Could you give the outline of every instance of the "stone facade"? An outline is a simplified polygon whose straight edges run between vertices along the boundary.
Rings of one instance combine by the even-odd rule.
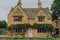
[[[18,4],[14,7],[16,8],[12,8],[8,15],[8,26],[20,24],[28,24],[33,25],[34,23],[39,24],[51,24],[52,26],[52,21],[51,14],[48,8],[42,8],[41,4],[38,4],[38,8],[22,8],[22,5],[20,4]],[[29,37],[29,35],[32,35],[32,37],[46,37],[48,35],[52,35],[50,34],[52,33],[48,32],[42,33],[44,32],[39,33],[38,34],[37,29],[32,29],[34,28],[30,29],[31,30],[33,30],[31,32],[33,33],[29,34],[29,30],[29,29],[30,28],[26,29],[26,31],[24,35],[26,36],[24,37]],[[22,16],[22,21],[15,22],[14,19],[13,15],[14,16]],[[38,18],[39,16],[43,16],[44,17],[44,21],[40,22],[38,21],[39,19]],[[12,34],[9,32],[8,30],[8,34]],[[15,34],[14,32],[13,34]],[[40,9],[40,7],[41,7],[41,8]],[[18,27],[18,26],[17,25],[17,27]],[[20,34],[20,36],[21,36],[21,35]]]

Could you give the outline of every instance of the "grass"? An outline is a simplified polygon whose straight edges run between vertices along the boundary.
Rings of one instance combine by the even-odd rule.
[[[3,40],[30,40],[28,39],[33,40],[55,40],[55,38],[12,38],[6,37],[8,38],[3,38]]]

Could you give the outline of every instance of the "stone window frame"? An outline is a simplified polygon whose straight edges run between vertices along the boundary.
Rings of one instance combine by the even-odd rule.
[[[45,30],[44,30],[41,28],[37,28],[37,32],[39,33],[43,32],[44,33],[47,31]]]
[[[38,21],[40,22],[44,22],[44,20],[45,16],[38,16]]]
[[[18,21],[22,22],[22,17],[24,16],[13,16],[14,20],[14,22],[20,22]]]

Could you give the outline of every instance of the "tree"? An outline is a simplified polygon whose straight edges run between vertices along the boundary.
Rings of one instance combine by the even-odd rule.
[[[52,15],[53,20],[57,19],[58,16],[60,16],[60,0],[54,0],[54,1],[51,8],[52,12],[53,12]]]
[[[7,24],[6,21],[2,20],[4,21],[0,21],[0,28],[7,28]]]
[[[4,21],[0,21],[0,35],[5,34],[6,34],[7,25],[6,21],[2,20]]]

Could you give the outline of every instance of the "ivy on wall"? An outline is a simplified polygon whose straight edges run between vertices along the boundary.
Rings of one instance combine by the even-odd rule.
[[[13,29],[18,27],[19,28],[20,27],[24,29],[33,28],[38,29],[36,28],[41,28],[42,30],[51,31],[53,30],[53,28],[52,24],[38,24],[34,23],[34,25],[26,24],[22,24],[14,25],[9,27],[8,30],[13,30]]]

